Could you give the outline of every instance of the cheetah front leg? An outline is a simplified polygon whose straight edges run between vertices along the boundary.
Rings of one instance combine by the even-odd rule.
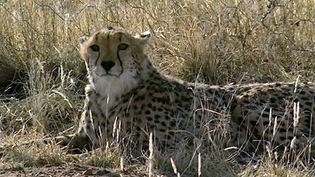
[[[78,153],[83,152],[81,151],[85,149],[87,150],[91,150],[96,144],[96,137],[94,129],[92,111],[93,113],[92,107],[95,96],[96,95],[94,91],[88,87],[86,87],[86,96],[82,116],[81,114],[80,124],[78,130],[75,134],[64,136],[63,137],[59,139],[62,145],[68,146],[69,149],[71,153]],[[58,142],[58,137],[57,140]]]
[[[90,110],[84,110],[84,112],[82,114],[80,125],[78,130],[71,138],[68,144],[68,147],[70,151],[74,153],[79,152],[80,152],[85,149],[89,150],[93,149],[92,148],[95,144],[95,133],[88,127],[92,127],[91,124],[91,118]]]

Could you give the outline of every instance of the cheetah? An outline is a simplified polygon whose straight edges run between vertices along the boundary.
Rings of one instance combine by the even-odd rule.
[[[310,82],[301,83],[297,82],[280,82],[260,84],[249,84],[246,89],[243,90],[234,96],[231,111],[231,121],[233,125],[234,139],[231,143],[239,147],[245,147],[245,149],[250,152],[262,151],[262,147],[268,146],[270,151],[271,152],[296,151],[297,149],[300,155],[305,152],[310,153],[309,149],[310,145],[314,144],[314,136],[315,124],[313,118],[315,115],[315,84]]]
[[[283,145],[295,137],[300,140],[305,139],[307,144],[313,136],[314,124],[312,120],[314,113],[314,96],[315,86],[311,83],[282,83],[248,84],[240,85],[236,84],[221,86],[187,82],[160,73],[151,63],[145,52],[145,47],[150,37],[150,32],[133,35],[124,29],[110,27],[96,32],[89,37],[81,37],[80,42],[80,53],[85,62],[88,75],[89,84],[85,87],[85,103],[78,130],[68,144],[71,149],[89,149],[102,146],[104,143],[120,137],[129,143],[141,148],[147,148],[150,133],[154,134],[153,142],[159,149],[173,149],[180,141],[188,139],[189,135],[201,134],[206,135],[216,129],[218,121],[227,122],[228,128],[227,145],[241,147],[255,147],[262,141],[269,140],[277,145]],[[296,121],[296,115],[292,108],[299,104],[299,121]],[[271,128],[278,130],[274,132],[268,130]]]

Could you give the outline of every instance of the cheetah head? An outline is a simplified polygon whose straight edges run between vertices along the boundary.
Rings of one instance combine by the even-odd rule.
[[[117,88],[127,89],[136,84],[138,79],[142,73],[140,72],[143,68],[143,64],[146,59],[144,52],[144,48],[150,36],[150,32],[147,32],[134,36],[120,28],[116,29],[109,27],[109,28],[95,32],[91,37],[80,37],[80,53],[85,62],[91,84],[93,84],[103,90],[113,86]],[[124,90],[120,90],[120,92],[124,92]]]

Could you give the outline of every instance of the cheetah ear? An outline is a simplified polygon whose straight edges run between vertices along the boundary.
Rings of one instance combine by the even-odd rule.
[[[151,35],[150,31],[147,31],[136,35],[135,38],[138,39],[141,45],[145,45],[148,41],[150,39]]]
[[[87,36],[83,36],[79,38],[79,41],[81,47],[83,44],[88,38]]]

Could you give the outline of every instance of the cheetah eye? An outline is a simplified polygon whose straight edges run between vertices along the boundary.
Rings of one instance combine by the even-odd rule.
[[[91,51],[99,51],[100,49],[101,48],[97,45],[92,45],[89,47],[93,50]]]
[[[125,50],[130,46],[127,44],[123,43],[118,45],[118,50]]]

